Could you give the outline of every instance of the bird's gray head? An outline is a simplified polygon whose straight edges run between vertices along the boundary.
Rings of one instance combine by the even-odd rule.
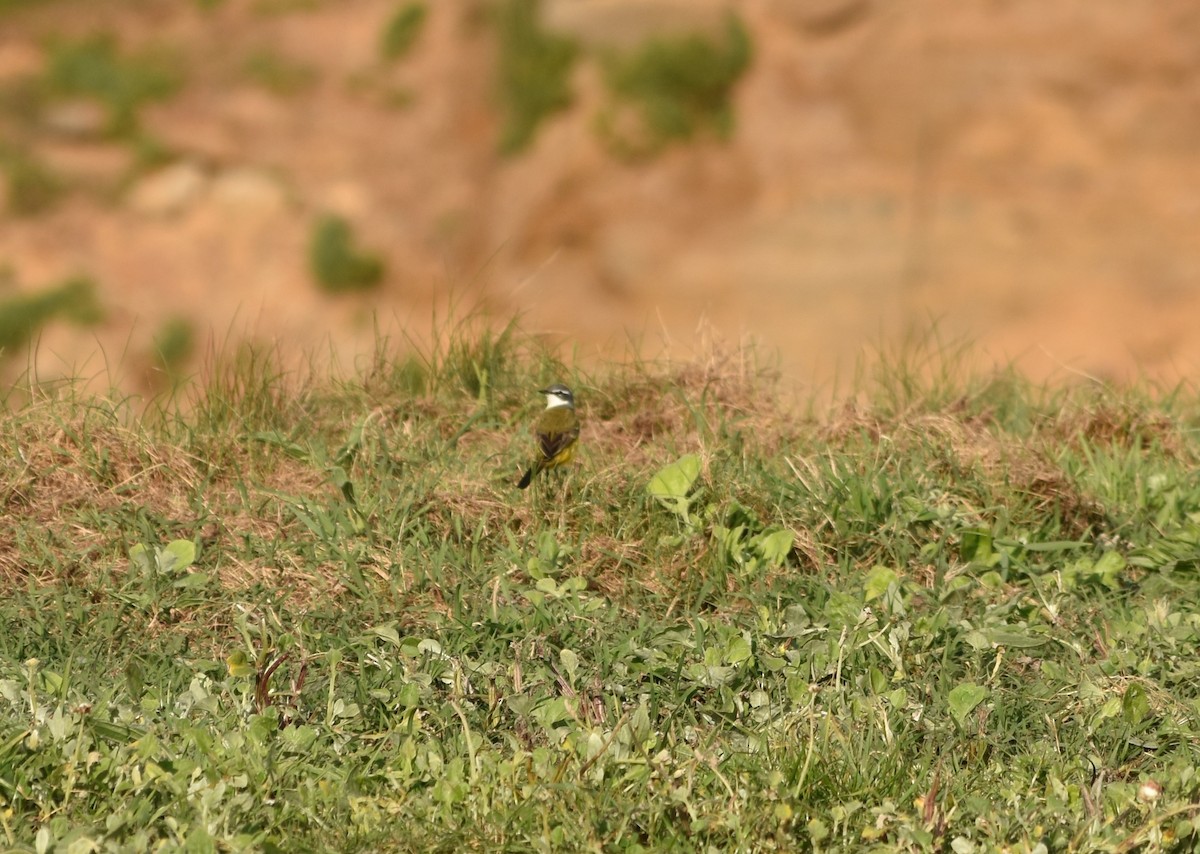
[[[557,383],[538,391],[546,396],[547,404],[547,408],[551,408],[562,406],[574,407],[574,401],[573,394],[569,388],[562,384]]]

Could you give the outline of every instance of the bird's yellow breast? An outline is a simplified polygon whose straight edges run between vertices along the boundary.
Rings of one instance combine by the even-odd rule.
[[[546,409],[539,419],[536,430],[543,457],[540,467],[544,469],[557,467],[568,462],[573,458],[579,433],[579,419],[573,408],[562,406]]]
[[[553,468],[571,461],[574,456],[577,443],[574,441],[544,464],[544,468]]]

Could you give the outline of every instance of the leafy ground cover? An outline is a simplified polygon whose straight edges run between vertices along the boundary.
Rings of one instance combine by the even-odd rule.
[[[777,401],[774,380],[739,351],[684,365],[637,364],[584,372],[508,332],[456,332],[445,346],[404,360],[382,355],[351,378],[287,376],[252,348],[228,356],[187,400],[138,415],[132,402],[86,396],[73,386],[12,391],[0,422],[0,574],[0,832],[11,849],[40,851],[179,850],[826,850],[1079,851],[1194,850],[1200,837],[1198,637],[1200,633],[1200,495],[1196,397],[1087,385],[1035,389],[1016,376],[921,378],[930,372],[895,363],[829,415],[800,414]],[[534,390],[555,379],[575,387],[585,424],[577,465],[521,494],[513,486],[530,448],[525,428],[541,404]]]

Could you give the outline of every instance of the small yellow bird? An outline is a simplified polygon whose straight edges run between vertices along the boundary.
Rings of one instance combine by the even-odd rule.
[[[569,462],[573,457],[580,432],[580,422],[575,409],[573,394],[569,388],[562,384],[554,384],[538,392],[546,396],[547,405],[535,425],[534,431],[540,453],[517,484],[520,489],[527,488],[536,474],[541,471],[554,468]]]

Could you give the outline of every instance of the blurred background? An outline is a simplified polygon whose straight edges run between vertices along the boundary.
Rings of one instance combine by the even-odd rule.
[[[977,0],[742,0],[0,0],[0,374],[83,375],[150,392],[199,370],[211,349],[248,338],[273,343],[290,359],[335,352],[345,365],[373,349],[378,334],[426,344],[439,323],[477,311],[564,344],[584,359],[626,355],[631,340],[646,354],[690,355],[706,339],[758,339],[797,383],[818,386],[851,369],[860,353],[928,334],[973,342],[971,360],[1014,360],[1034,376],[1190,378],[1200,357],[1200,5],[1193,0]]]

